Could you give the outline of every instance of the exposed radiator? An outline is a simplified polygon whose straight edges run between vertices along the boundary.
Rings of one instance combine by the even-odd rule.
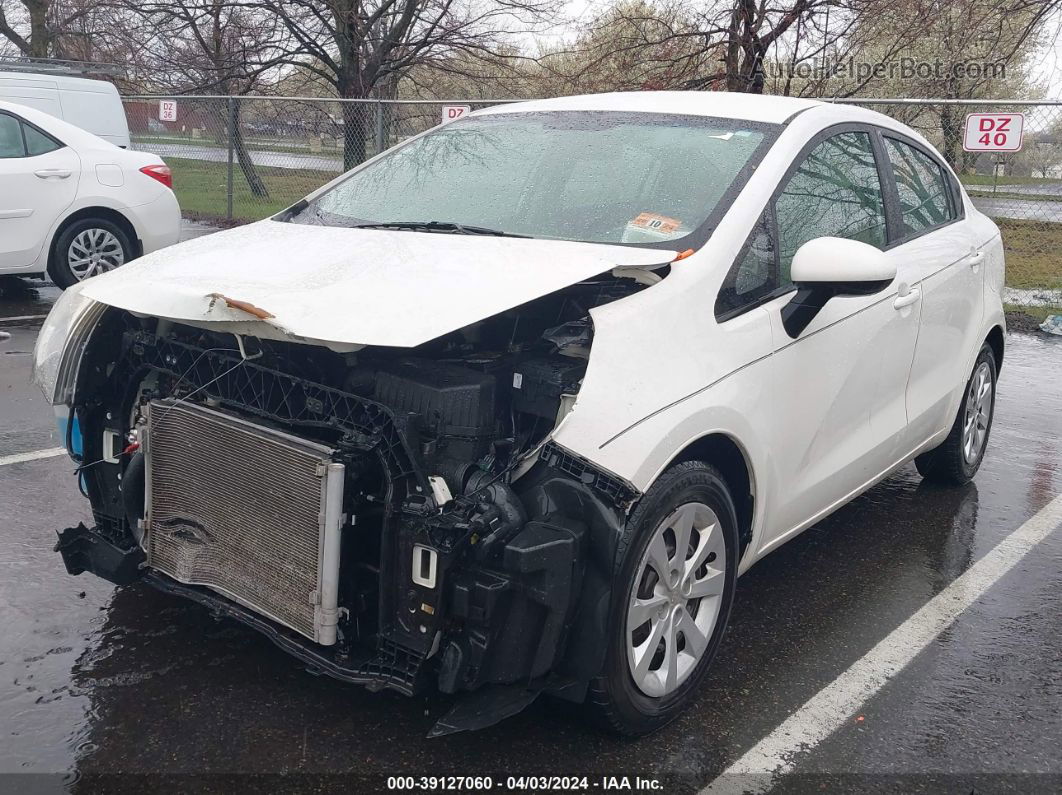
[[[145,547],[148,565],[185,584],[206,586],[322,644],[335,644],[344,466],[333,462],[329,448],[210,409],[171,400],[157,400],[150,403],[145,444],[147,475]]]

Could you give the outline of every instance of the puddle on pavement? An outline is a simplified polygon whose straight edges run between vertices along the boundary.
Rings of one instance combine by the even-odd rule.
[[[53,284],[45,280],[8,276],[0,276],[0,320],[7,317],[34,316],[47,314],[60,292]]]

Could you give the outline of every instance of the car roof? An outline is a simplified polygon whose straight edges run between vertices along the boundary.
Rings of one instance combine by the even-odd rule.
[[[117,94],[117,88],[109,81],[76,76],[54,72],[19,72],[0,69],[0,80],[36,82],[46,81],[52,83],[57,90],[73,90],[97,93],[102,92]]]
[[[581,95],[501,104],[475,111],[472,115],[477,116],[524,112],[587,111],[639,112],[702,116],[783,125],[804,111],[812,110],[820,123],[837,123],[854,122],[870,124],[898,131],[936,151],[935,147],[921,133],[882,113],[859,105],[781,96],[709,91],[642,91]]]
[[[498,105],[478,111],[474,115],[488,115],[521,112],[581,111],[652,112],[670,114],[698,115],[766,123],[780,124],[804,110],[826,104],[816,100],[789,97],[726,92],[698,91],[641,91],[607,93],[562,97]]]

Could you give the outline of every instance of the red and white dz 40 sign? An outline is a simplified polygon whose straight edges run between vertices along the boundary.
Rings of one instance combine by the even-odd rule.
[[[972,113],[967,115],[966,120],[963,147],[966,151],[977,152],[981,151],[1014,152],[1021,150],[1024,116],[1020,113]]]

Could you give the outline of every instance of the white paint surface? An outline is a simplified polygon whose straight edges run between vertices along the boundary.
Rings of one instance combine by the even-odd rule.
[[[130,147],[130,136],[123,103],[115,85],[107,80],[99,80],[58,73],[12,72],[0,72],[0,100],[31,108],[62,120],[93,136],[98,136],[114,145],[126,148]]]
[[[675,252],[563,241],[316,226],[266,220],[181,244],[143,257],[86,283],[84,296],[134,312],[185,321],[230,323],[260,322],[249,313],[229,306],[222,297],[250,304],[271,315],[264,323],[294,337],[351,344],[412,347],[618,266],[667,263]]]
[[[826,104],[816,100],[778,96],[765,96],[737,93],[702,91],[653,91],[649,92],[618,92],[561,97],[492,106],[473,112],[475,116],[530,112],[565,111],[594,111],[645,112],[704,116],[780,124],[801,111]]]
[[[67,451],[61,447],[51,448],[4,456],[0,456],[0,466],[10,465],[65,455]]]

